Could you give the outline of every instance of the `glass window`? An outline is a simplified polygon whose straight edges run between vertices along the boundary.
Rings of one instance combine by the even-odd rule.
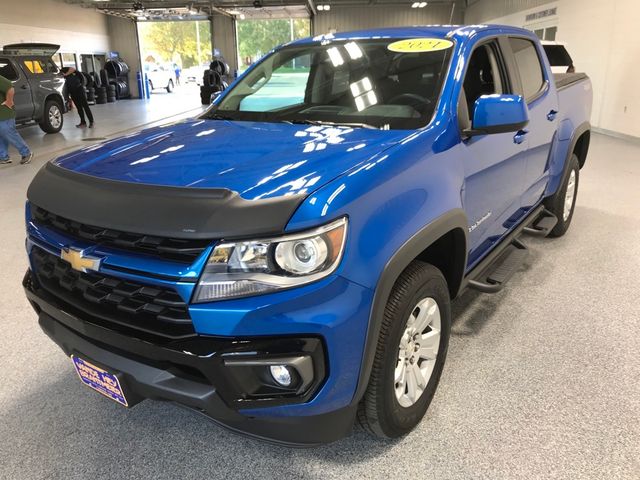
[[[41,74],[45,73],[47,67],[42,61],[35,59],[30,60],[24,60],[23,63],[26,68],[30,73],[35,74]]]
[[[553,27],[549,27],[545,29],[544,38],[544,40],[551,41],[555,41],[556,36],[557,32],[557,27],[555,26]]]
[[[473,118],[473,113],[476,100],[482,95],[499,94],[505,93],[496,55],[494,50],[491,45],[483,45],[478,47],[473,51],[468,65],[463,84],[463,89],[469,118]]]
[[[8,59],[4,58],[0,58],[0,75],[12,81],[18,80],[18,74]]]
[[[534,43],[530,40],[519,38],[509,38],[509,40],[520,76],[522,84],[524,97],[528,101],[537,95],[544,86],[544,78],[541,63]]]
[[[310,54],[307,53],[296,57],[275,69],[268,80],[264,77],[259,78],[254,85],[256,89],[255,93],[243,99],[240,103],[239,111],[268,111],[304,103],[305,94],[310,72]]]
[[[398,51],[391,45],[403,43],[397,39],[340,41],[285,47],[268,56],[238,82],[234,88],[226,93],[219,105],[205,114],[205,118],[220,116],[240,120],[305,123],[331,122],[337,124],[354,124],[393,129],[414,129],[426,125],[432,117],[447,69],[453,44],[449,41],[441,50],[425,51]]]
[[[62,58],[62,66],[65,67],[72,67],[77,68],[76,55],[73,53],[63,53],[61,54]]]

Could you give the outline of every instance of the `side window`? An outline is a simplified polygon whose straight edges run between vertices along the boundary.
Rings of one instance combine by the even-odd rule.
[[[473,111],[476,100],[483,95],[506,93],[506,86],[500,70],[497,56],[492,44],[486,44],[478,47],[474,50],[469,61],[463,84],[463,91],[460,98],[458,111],[464,113],[465,102],[467,112],[469,120],[473,118]]]
[[[8,59],[4,58],[0,58],[0,75],[12,81],[18,80],[18,74]]]
[[[42,74],[46,71],[46,66],[40,60],[34,59],[30,59],[25,61],[24,59],[23,64],[30,73],[35,74]]]
[[[528,102],[532,99],[541,91],[545,84],[542,67],[535,45],[532,41],[526,39],[509,37],[509,42],[511,46],[522,84],[524,97]]]
[[[49,73],[58,73],[59,69],[57,65],[54,63],[53,59],[47,59],[46,62],[46,72]]]

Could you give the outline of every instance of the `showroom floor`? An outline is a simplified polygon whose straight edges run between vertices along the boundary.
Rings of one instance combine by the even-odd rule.
[[[348,478],[529,479],[534,478],[597,479],[640,478],[640,309],[637,302],[640,265],[640,144],[595,134],[583,177],[571,231],[560,240],[525,238],[532,251],[527,262],[502,293],[495,296],[467,293],[455,304],[453,334],[443,378],[428,415],[416,431],[395,442],[376,441],[357,428],[352,437],[325,447],[303,450],[273,446],[231,434],[193,413],[170,404],[147,401],[128,411],[81,386],[68,358],[38,329],[35,315],[25,300],[20,284],[27,264],[24,252],[23,206],[27,184],[41,165],[67,147],[88,144],[81,137],[103,137],[194,108],[179,101],[164,106],[154,97],[151,102],[132,101],[95,107],[98,126],[94,131],[74,130],[71,117],[61,136],[44,136],[36,126],[21,130],[37,152],[33,165],[0,166],[0,262],[4,287],[0,292],[0,479],[62,478],[294,478],[315,479]]]

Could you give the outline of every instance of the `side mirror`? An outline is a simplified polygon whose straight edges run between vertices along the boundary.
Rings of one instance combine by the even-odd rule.
[[[475,101],[472,125],[472,129],[466,129],[463,133],[469,136],[511,132],[516,132],[522,129],[529,123],[528,110],[525,100],[521,95],[509,95],[494,94],[490,95],[483,95]]]

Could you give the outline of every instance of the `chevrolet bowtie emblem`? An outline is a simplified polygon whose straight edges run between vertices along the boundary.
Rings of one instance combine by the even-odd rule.
[[[73,269],[82,272],[87,273],[88,270],[98,271],[101,263],[102,259],[85,255],[83,250],[76,249],[68,247],[61,250],[61,259],[69,263]]]

